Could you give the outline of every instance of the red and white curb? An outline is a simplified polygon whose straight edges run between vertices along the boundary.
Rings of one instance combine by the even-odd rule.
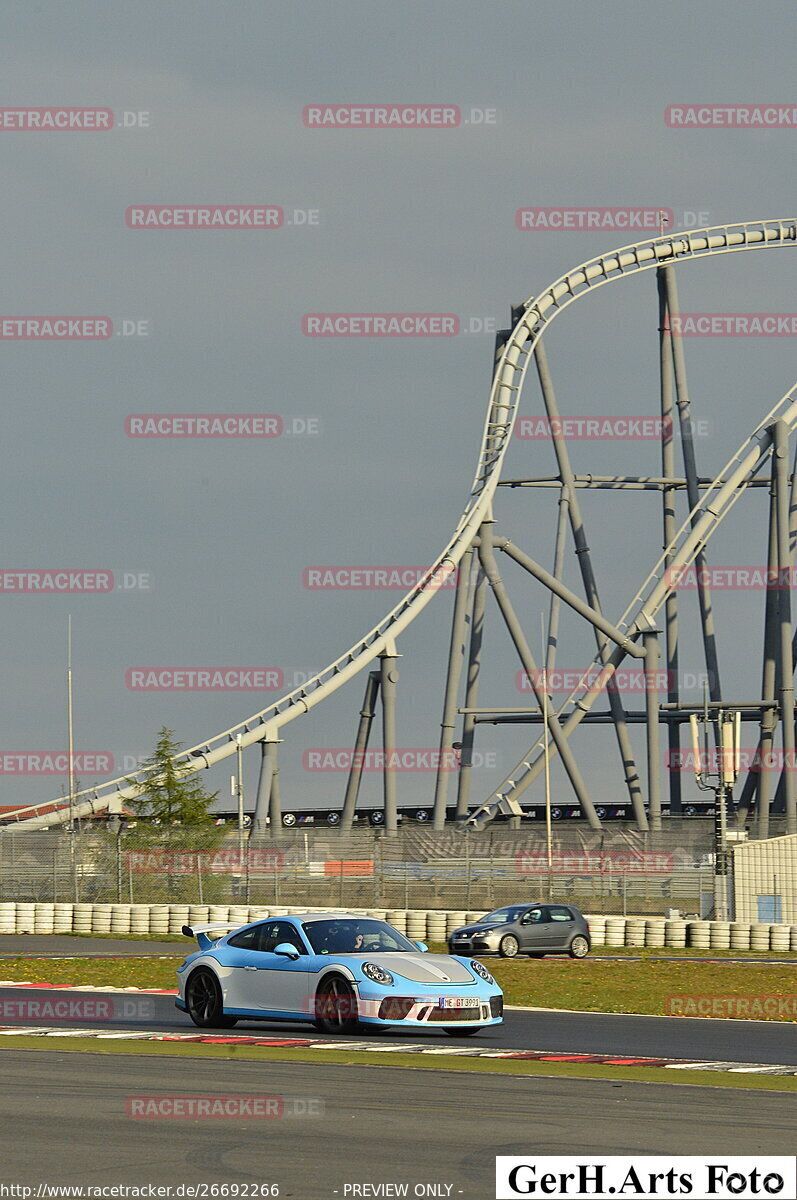
[[[387,1044],[382,1041],[331,1041],[308,1038],[287,1038],[169,1033],[142,1031],[116,1031],[93,1028],[85,1029],[40,1026],[26,1027],[7,1027],[0,1027],[0,1037],[84,1038],[102,1040],[254,1046],[278,1048],[293,1048],[351,1052],[409,1054],[534,1061],[544,1063],[564,1063],[598,1065],[656,1067],[675,1070],[693,1070],[747,1074],[797,1076],[797,1066],[729,1062],[678,1060],[636,1056],[574,1053],[553,1053],[549,1051],[481,1048],[411,1043]]]

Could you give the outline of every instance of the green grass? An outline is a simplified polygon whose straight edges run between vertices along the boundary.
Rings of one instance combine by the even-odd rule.
[[[543,959],[485,960],[502,988],[508,1005],[661,1015],[672,1011],[667,997],[792,997],[789,1013],[750,1012],[760,1019],[797,1020],[797,973],[794,966],[752,957],[743,962],[696,962],[694,953],[672,951],[672,962],[655,958],[656,950],[640,950],[605,959],[595,956],[576,961],[560,956]],[[184,954],[193,949],[187,938],[182,953],[162,957],[68,958],[17,958],[0,960],[0,980],[78,985],[84,984],[176,989],[176,969]],[[727,1011],[730,1016],[745,1015],[737,1011]],[[683,1015],[699,1015],[686,1008]]]

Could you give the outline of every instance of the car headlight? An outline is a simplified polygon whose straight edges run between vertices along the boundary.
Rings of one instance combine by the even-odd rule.
[[[392,974],[377,964],[370,962],[365,962],[362,966],[362,971],[365,976],[372,981],[385,986],[392,986],[394,983],[394,978]]]
[[[483,980],[489,984],[494,984],[495,980],[490,973],[482,963],[476,960],[470,960],[470,966]]]

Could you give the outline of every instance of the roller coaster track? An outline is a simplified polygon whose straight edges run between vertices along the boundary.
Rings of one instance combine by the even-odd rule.
[[[478,463],[469,498],[453,536],[424,576],[369,633],[309,681],[239,724],[181,753],[175,762],[186,775],[208,768],[236,753],[239,739],[242,747],[277,739],[279,731],[294,719],[309,712],[384,653],[393,653],[396,638],[408,627],[440,589],[441,581],[454,571],[489,516],[503,461],[512,436],[522,388],[535,348],[552,320],[577,299],[621,278],[683,261],[753,249],[797,244],[797,218],[739,223],[653,238],[604,254],[575,268],[525,303],[497,362],[485,420]],[[630,604],[621,622],[633,638],[661,606],[670,587],[663,567],[669,553],[672,568],[688,565],[738,498],[746,481],[754,475],[770,450],[766,426],[779,418],[791,426],[797,421],[797,404],[793,388],[759,425],[717,479],[695,509]],[[88,816],[135,797],[140,771],[76,793],[71,806],[63,797],[4,813],[0,824],[34,829]],[[540,762],[531,758],[540,740],[493,796],[517,795],[536,777]],[[562,727],[567,734],[577,724],[597,697],[598,690],[585,692]]]

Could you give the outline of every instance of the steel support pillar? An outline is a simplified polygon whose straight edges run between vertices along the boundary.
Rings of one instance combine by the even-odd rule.
[[[672,339],[667,310],[666,283],[663,270],[659,268],[656,273],[659,305],[659,357],[660,407],[662,423],[661,442],[661,462],[663,479],[675,479],[674,414],[672,379]],[[678,605],[677,591],[672,589],[666,599],[664,613],[668,703],[678,703],[680,699]],[[682,810],[682,781],[680,768],[680,727],[676,722],[668,725],[668,777],[671,814],[680,814]],[[677,531],[676,510],[677,487],[671,486],[662,490],[662,514],[663,550],[672,543]],[[665,559],[665,570],[671,566],[671,555]]]
[[[473,549],[469,548],[460,560],[454,605],[439,748],[439,757],[435,788],[433,828],[439,831],[445,827],[448,787],[452,763],[455,725],[457,717],[457,702],[466,645],[467,615],[466,611],[470,584]]]
[[[484,572],[478,563],[471,612],[471,620],[465,698],[465,709],[475,708],[478,698],[478,691],[484,623],[487,582]],[[473,715],[467,711],[463,718],[456,812],[456,817],[459,821],[467,815],[469,804],[475,724]],[[482,526],[480,536],[491,536],[491,526]]]
[[[738,823],[743,826],[755,798],[757,837],[764,838],[768,837],[773,778],[772,756],[778,712],[770,706],[761,711],[759,739],[756,758],[758,769],[750,768],[739,796]],[[770,488],[767,568],[768,580],[765,603],[761,697],[766,701],[774,700],[776,687],[776,667],[779,643],[778,620],[778,595],[776,584],[778,565],[777,516],[774,476]]]
[[[794,781],[795,753],[794,698],[792,659],[791,581],[791,559],[789,539],[789,485],[788,470],[789,430],[784,421],[776,421],[773,430],[773,472],[776,496],[779,585],[777,595],[778,601],[779,649],[779,673],[783,759],[782,786],[784,795],[787,834],[797,833],[797,811]]]
[[[540,340],[534,352],[535,360],[560,475],[569,502],[568,511],[575,549],[588,605],[597,612],[601,612],[600,600],[576,489],[566,441],[562,435],[558,406],[543,342]],[[640,829],[646,829],[647,825],[639,775],[634,759],[629,732],[624,717],[624,708],[613,677],[606,686],[609,703],[615,719],[615,731],[627,789]],[[596,645],[604,666],[608,660],[609,649],[604,639],[595,628]]]
[[[380,684],[382,711],[383,752],[384,756],[383,788],[385,829],[387,836],[395,836],[398,831],[397,798],[396,727],[396,686],[399,676],[396,663],[398,656],[393,645],[380,656]]]
[[[696,467],[689,397],[682,337],[670,338],[671,344],[676,398],[681,436],[687,495],[690,511],[699,503],[699,487]],[[707,581],[705,552],[701,550],[695,560],[705,659],[711,699],[716,702],[722,698],[711,595]],[[666,303],[670,326],[674,317],[680,313],[675,270],[673,266],[663,267]]]
[[[561,581],[563,574],[565,545],[570,503],[567,489],[563,486],[560,494],[552,575],[556,579]],[[559,616],[561,607],[561,598],[553,591],[550,600],[547,640],[545,651],[545,669],[549,672],[554,670],[558,645]]]
[[[364,757],[367,750],[379,687],[380,675],[376,672],[370,672],[367,679],[364,698],[359,720],[352,763],[348,778],[341,820],[341,828],[347,832],[351,830],[357,806],[362,774]]]
[[[645,652],[645,692],[646,714],[648,800],[650,827],[653,832],[659,832],[662,826],[660,780],[660,752],[658,678],[659,654],[658,631],[653,630],[642,633],[642,640]]]
[[[540,708],[544,708],[542,692],[537,676],[536,665],[497,568],[491,537],[481,536],[479,551],[481,563],[523,667],[529,680]],[[562,731],[555,711],[547,711],[547,726],[552,740],[558,751],[578,802],[592,829],[598,829],[602,827],[570,747]]]
[[[270,821],[270,833],[276,837],[282,830],[282,814],[279,799],[279,790],[275,793],[272,787],[273,778],[277,761],[277,749],[280,739],[268,731],[261,741],[261,761],[258,782],[256,804],[253,826],[256,834],[265,834]]]

